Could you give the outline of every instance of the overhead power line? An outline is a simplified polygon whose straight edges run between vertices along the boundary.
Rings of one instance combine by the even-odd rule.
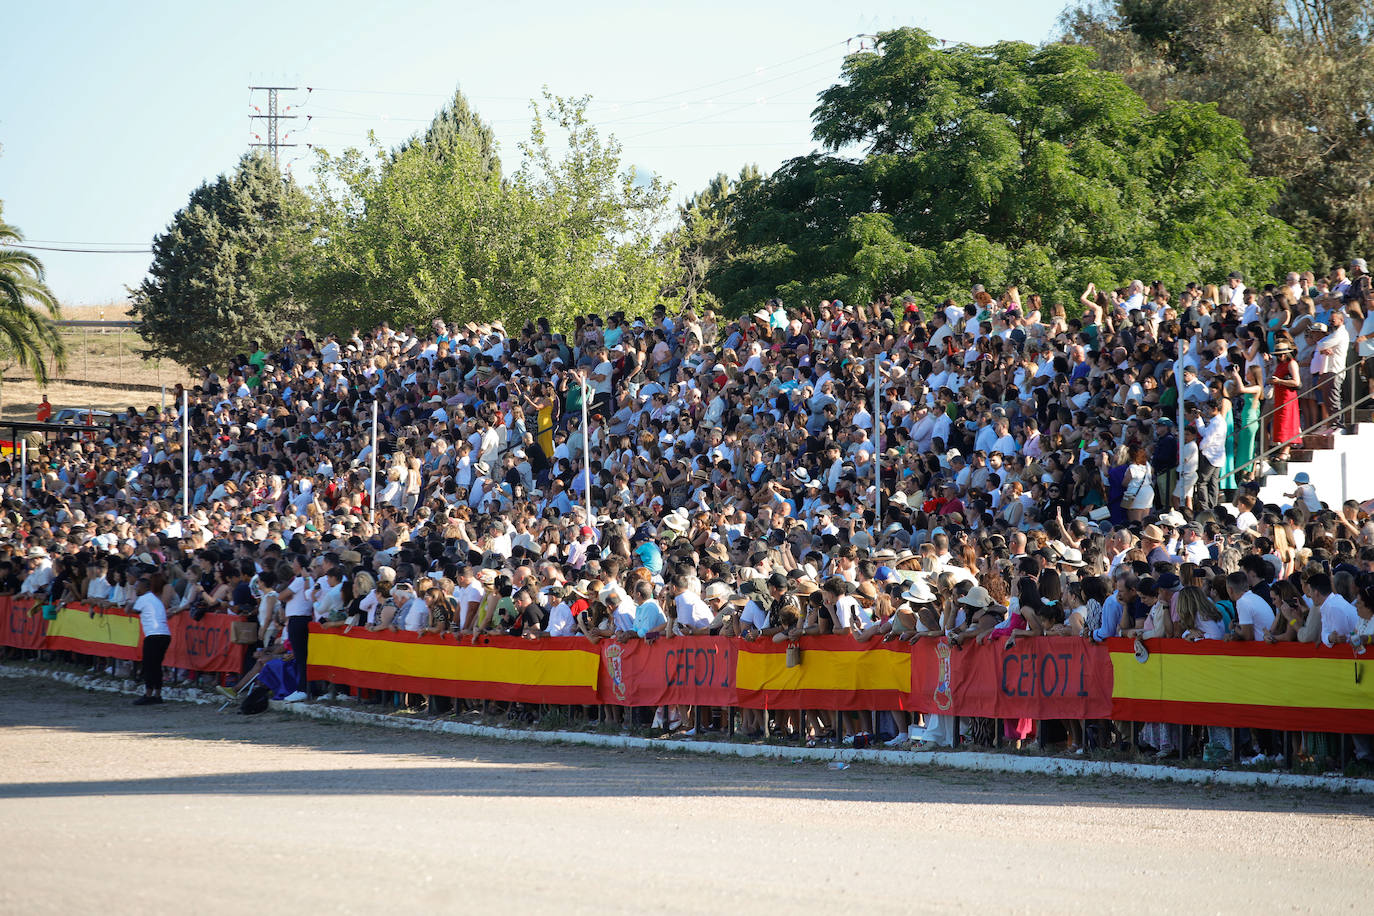
[[[146,241],[125,241],[119,242],[103,241],[50,240],[29,238],[24,240],[23,245],[48,245],[86,247],[101,247],[134,248],[144,246]]]
[[[73,253],[126,254],[152,254],[152,248],[124,249],[100,248],[63,247],[22,243],[6,243],[6,247],[34,250],[51,251]]]

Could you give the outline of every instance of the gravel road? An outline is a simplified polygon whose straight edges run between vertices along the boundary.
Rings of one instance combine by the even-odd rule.
[[[315,722],[272,712],[251,719],[182,703],[135,709],[126,697],[86,692],[45,681],[0,680],[0,912],[172,913],[516,911],[527,913],[881,911],[1182,912],[1366,911],[1374,878],[1374,802],[1364,798],[1110,781],[998,776],[860,765],[838,772],[824,766],[499,742]]]

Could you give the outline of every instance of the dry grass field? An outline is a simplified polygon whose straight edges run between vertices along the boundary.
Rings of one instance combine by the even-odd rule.
[[[29,373],[14,366],[4,366],[3,385],[0,389],[0,419],[32,420],[43,393],[47,394],[55,411],[67,407],[86,407],[98,409],[121,409],[133,406],[141,409],[160,402],[159,385],[171,386],[190,378],[181,367],[168,360],[144,360],[137,354],[143,343],[134,330],[126,328],[78,328],[65,328],[63,332],[68,352],[66,369],[51,373],[55,380],[44,389],[39,388]],[[70,306],[63,309],[63,319],[118,322],[128,320],[126,303],[120,302],[101,305]]]

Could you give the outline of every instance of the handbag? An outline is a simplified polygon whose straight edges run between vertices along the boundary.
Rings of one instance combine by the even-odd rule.
[[[1149,480],[1153,479],[1154,475],[1152,464],[1147,462],[1145,474],[1137,478],[1134,488],[1127,492],[1123,493],[1121,500],[1121,504],[1123,508],[1128,507],[1128,504],[1134,501]]]
[[[802,660],[802,653],[800,645],[796,642],[788,643],[785,656],[787,669],[799,666]]]
[[[257,643],[258,627],[256,621],[245,619],[236,619],[231,622],[231,643],[237,645],[251,645]]]
[[[51,621],[56,619],[59,608],[59,605],[48,603],[50,604],[43,604],[41,609],[43,619]]]

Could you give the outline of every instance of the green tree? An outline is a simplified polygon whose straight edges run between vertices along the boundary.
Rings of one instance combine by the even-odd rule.
[[[484,169],[498,177],[502,174],[495,135],[490,124],[480,119],[470,106],[466,97],[460,90],[455,90],[453,97],[436,115],[426,130],[401,147],[401,151],[411,145],[420,145],[430,156],[439,157],[454,155],[459,148],[475,151]]]
[[[668,259],[654,242],[667,211],[668,189],[659,178],[637,183],[633,170],[623,167],[619,143],[601,137],[585,116],[586,99],[562,99],[548,94],[534,109],[530,138],[521,145],[521,168],[506,181],[487,164],[492,160],[481,144],[459,133],[443,156],[431,156],[420,142],[388,154],[350,150],[338,157],[320,154],[310,219],[302,225],[299,238],[283,243],[283,296],[310,301],[312,313],[323,326],[344,329],[380,321],[425,324],[437,317],[467,321],[502,320],[510,329],[539,316],[564,324],[575,314],[621,310],[643,312],[652,307],[666,283]]]
[[[49,363],[59,369],[65,366],[66,356],[65,344],[55,323],[61,316],[58,300],[46,284],[44,267],[40,259],[30,252],[10,246],[24,241],[21,230],[3,220],[3,204],[0,202],[0,360],[17,365],[31,372],[39,385],[45,385],[49,378]]]
[[[253,339],[271,343],[305,322],[306,316],[299,304],[288,297],[269,297],[270,273],[267,256],[281,236],[304,217],[305,197],[290,178],[284,178],[271,160],[260,154],[245,154],[232,173],[203,184],[192,193],[186,206],[176,213],[166,231],[155,238],[149,274],[131,294],[131,313],[138,321],[148,356],[170,358],[185,366],[220,365],[230,354],[243,351]]]
[[[734,179],[724,173],[718,173],[705,188],[688,198],[678,209],[678,224],[664,239],[663,248],[675,266],[664,295],[679,301],[684,306],[693,308],[716,307],[719,303],[706,287],[712,269],[728,255],[731,231],[734,223],[734,195],[741,187],[754,185],[763,179],[757,164],[743,166],[738,177]]]
[[[1014,283],[1068,304],[1088,281],[1106,285],[1134,276],[1180,283],[1238,268],[1262,277],[1308,262],[1291,228],[1266,213],[1280,191],[1278,182],[1250,178],[1246,143],[1239,125],[1207,105],[1180,102],[1153,112],[1117,75],[1094,68],[1092,50],[1060,43],[1038,48],[1021,43],[944,48],[919,29],[903,29],[879,34],[875,49],[848,56],[839,82],[823,92],[813,114],[815,138],[831,152],[793,159],[764,181],[735,195],[731,255],[712,276],[711,289],[737,314],[773,293],[803,303],[834,295],[851,301],[906,291],[934,301],[980,282],[991,287]]]
[[[1365,0],[1088,0],[1068,9],[1061,20],[1065,39],[1097,50],[1100,66],[1118,73],[1157,110],[1175,99],[1216,103],[1221,112],[1240,121],[1254,154],[1253,169],[1257,175],[1281,179],[1284,187],[1272,211],[1297,228],[1318,265],[1325,266],[1374,250],[1374,76],[1374,5]]]

